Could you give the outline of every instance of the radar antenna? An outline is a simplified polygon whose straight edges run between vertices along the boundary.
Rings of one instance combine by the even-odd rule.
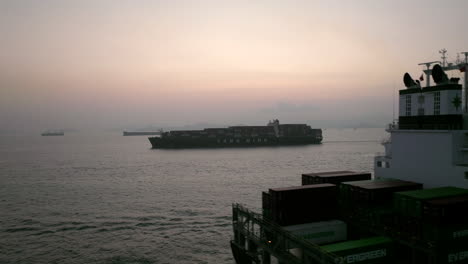
[[[464,112],[468,114],[468,56],[468,52],[461,52],[458,54],[463,54],[465,58],[458,60],[454,63],[447,63],[447,51],[445,48],[438,51],[441,55],[442,62],[438,61],[435,61],[420,63],[417,65],[424,65],[427,67],[423,71],[426,75],[426,86],[429,87],[430,85],[430,78],[432,71],[430,68],[431,64],[438,63],[442,65],[437,71],[440,73],[436,73],[436,78],[441,77],[437,80],[444,82],[444,78],[445,73],[441,74],[441,72],[445,71],[454,70],[458,70],[464,74],[464,80],[463,91],[462,93],[464,98],[463,103]],[[452,83],[457,83],[459,80],[459,78],[451,78],[449,81]]]
[[[465,55],[465,64],[468,64],[468,52],[461,52],[459,53]]]
[[[443,49],[439,50],[439,53],[443,55],[441,56],[442,62],[442,67],[446,67],[446,57],[447,59],[446,55],[447,51],[444,47]]]

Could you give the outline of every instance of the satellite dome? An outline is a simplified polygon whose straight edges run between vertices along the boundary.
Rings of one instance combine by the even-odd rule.
[[[432,76],[435,83],[438,84],[447,83],[449,80],[446,74],[442,68],[439,64],[435,64],[432,70]]]
[[[417,84],[418,85],[412,78],[409,73],[405,73],[403,79],[404,83],[407,88],[416,88]]]

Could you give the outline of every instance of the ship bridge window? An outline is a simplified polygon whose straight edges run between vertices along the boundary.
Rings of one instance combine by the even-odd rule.
[[[382,168],[390,168],[390,163],[386,161],[377,161],[377,167]]]
[[[406,95],[406,109],[405,107],[406,116],[411,116],[411,95]]]
[[[434,95],[434,115],[440,115],[440,92],[435,92]]]

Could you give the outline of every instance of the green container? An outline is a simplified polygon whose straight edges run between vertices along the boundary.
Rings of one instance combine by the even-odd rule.
[[[468,244],[468,222],[467,224],[451,225],[443,226],[428,224],[423,224],[423,239],[427,241],[431,241],[436,242],[440,244],[445,242],[450,243],[455,243]]]
[[[391,239],[386,237],[373,237],[369,238],[363,239],[343,242],[322,246],[323,250],[337,255],[343,258],[343,263],[359,263],[366,264],[375,263],[390,263],[393,258],[393,243]]]
[[[463,243],[449,244],[447,243],[444,248],[440,248],[436,250],[435,251],[436,258],[437,264],[444,264],[448,263],[457,264],[468,264],[468,243]]]
[[[403,215],[413,217],[421,217],[423,209],[423,203],[426,201],[441,198],[463,195],[468,195],[468,189],[459,188],[455,187],[440,187],[438,188],[426,189],[422,190],[399,192],[394,193],[394,207],[397,212]]]
[[[271,219],[271,210],[269,209],[262,209],[263,215],[263,217],[267,219]]]

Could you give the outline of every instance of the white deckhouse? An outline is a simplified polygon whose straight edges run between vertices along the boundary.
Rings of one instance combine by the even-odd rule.
[[[446,50],[442,50],[442,62],[435,62],[421,63],[427,66],[426,72],[426,87],[421,88],[419,81],[415,81],[406,73],[404,79],[406,89],[399,90],[399,114],[398,123],[391,123],[387,130],[390,134],[389,140],[384,141],[385,155],[375,157],[374,165],[376,178],[394,178],[423,183],[426,188],[445,186],[454,186],[468,188],[468,94],[467,90],[468,84],[468,52],[463,52],[465,57],[464,61],[459,60],[455,63],[446,63],[445,57]],[[443,70],[459,70],[464,73],[463,81],[464,85],[458,84],[459,78],[448,78]],[[434,81],[434,85],[429,84],[431,76]],[[430,64],[440,63],[430,69]]]

